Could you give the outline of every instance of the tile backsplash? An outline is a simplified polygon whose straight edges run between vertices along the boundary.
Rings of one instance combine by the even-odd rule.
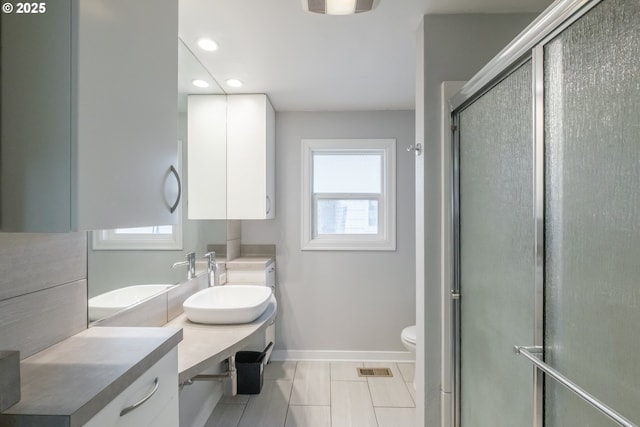
[[[21,360],[87,328],[87,260],[86,256],[87,240],[86,232],[60,234],[0,233],[0,326],[0,350],[19,350]]]

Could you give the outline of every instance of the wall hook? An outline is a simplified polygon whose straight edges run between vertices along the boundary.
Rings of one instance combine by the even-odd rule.
[[[414,151],[416,156],[416,157],[421,155],[422,153],[422,144],[418,143],[415,146],[411,145],[408,147],[407,147],[406,151],[409,152]]]

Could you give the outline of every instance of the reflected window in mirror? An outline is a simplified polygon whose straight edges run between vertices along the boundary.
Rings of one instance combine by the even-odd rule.
[[[177,224],[173,225],[160,225],[131,228],[124,228],[104,230],[97,230],[92,233],[92,248],[95,250],[182,250],[183,246],[182,214],[181,201],[177,210]],[[178,141],[178,173],[182,176],[182,141]]]

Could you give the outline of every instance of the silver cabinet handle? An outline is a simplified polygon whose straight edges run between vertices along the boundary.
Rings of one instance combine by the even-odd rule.
[[[128,407],[123,409],[120,413],[121,417],[136,409],[150,399],[157,391],[159,387],[159,379],[156,377],[154,381],[154,386],[150,393],[139,401]]]
[[[267,195],[266,198],[267,205],[266,214],[268,215],[270,212],[272,207],[271,205],[271,201],[269,195]]]
[[[169,172],[173,173],[177,181],[178,185],[178,194],[175,202],[170,208],[170,213],[174,213],[176,210],[180,201],[181,197],[181,193],[182,189],[181,182],[179,175],[176,169],[172,164]]]

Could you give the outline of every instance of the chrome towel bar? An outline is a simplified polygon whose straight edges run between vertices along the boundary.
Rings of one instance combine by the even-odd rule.
[[[514,352],[519,355],[523,356],[535,365],[539,369],[549,376],[574,393],[595,408],[610,418],[621,426],[626,427],[639,427],[613,410],[585,391],[570,380],[565,376],[535,356],[535,354],[542,354],[542,347],[537,346],[533,347],[519,346],[514,346]]]

